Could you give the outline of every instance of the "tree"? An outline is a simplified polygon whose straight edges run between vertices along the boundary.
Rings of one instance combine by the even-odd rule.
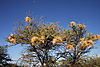
[[[94,35],[91,33],[86,34],[86,30],[87,32],[86,27],[86,26],[82,24],[76,24],[75,22],[71,22],[70,24],[70,28],[69,29],[65,31],[67,45],[66,46],[67,51],[66,49],[64,52],[65,53],[59,53],[57,54],[67,59],[67,62],[71,64],[72,67],[75,67],[77,63],[78,64],[82,62],[80,61],[84,61],[80,58],[84,57],[85,54],[91,51],[92,48],[93,50],[95,42],[96,41],[99,39],[100,39],[100,35]]]
[[[60,37],[62,33],[61,32],[60,27],[59,27],[54,23],[50,23],[49,25],[47,24],[40,24],[35,22],[31,22],[27,21],[27,20],[31,20],[27,17],[26,17],[26,21],[29,23],[25,24],[27,25],[21,24],[21,26],[17,28],[14,34],[12,34],[9,36],[7,41],[14,44],[30,44],[30,46],[28,47],[31,47],[26,50],[30,52],[31,52],[34,57],[35,57],[34,60],[35,61],[37,61],[41,63],[42,67],[44,67],[44,63],[46,67],[49,67],[49,62],[50,64],[49,57],[50,59],[50,55],[49,53],[51,49],[52,51],[52,47],[56,45],[53,44],[57,44],[55,43],[60,42],[62,41],[61,37]],[[52,43],[53,38],[54,40]]]
[[[9,64],[6,62],[10,61],[11,61],[11,60],[8,54],[7,55],[7,50],[4,46],[0,46],[0,64],[1,66],[5,66]]]
[[[85,35],[86,31],[85,27],[86,27],[85,25],[81,24],[76,24],[75,22],[71,22],[70,24],[70,28],[67,30],[62,29],[60,26],[58,26],[56,22],[54,23],[47,24],[40,21],[41,20],[35,21],[37,20],[33,20],[29,17],[27,17],[26,16],[25,21],[28,23],[26,24],[21,23],[20,26],[18,26],[13,35],[12,33],[7,39],[7,41],[13,44],[13,45],[18,44],[29,44],[29,46],[26,50],[28,53],[22,57],[26,60],[23,60],[29,62],[29,58],[33,59],[32,60],[32,64],[34,62],[36,63],[37,62],[41,63],[41,66],[44,67],[44,66],[48,67],[51,65],[49,64],[54,64],[58,59],[62,57],[68,59],[66,60],[70,60],[70,64],[74,67],[75,64],[80,61],[80,57],[84,55],[84,54],[88,52],[93,48],[94,42],[95,41],[99,39],[100,39],[100,35],[94,35],[90,33],[87,35]],[[29,57],[24,57],[27,56]]]

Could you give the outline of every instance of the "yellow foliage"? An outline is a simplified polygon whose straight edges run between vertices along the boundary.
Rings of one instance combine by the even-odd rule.
[[[78,24],[78,28],[85,28],[86,26],[82,24]]]
[[[91,46],[95,43],[91,40],[88,40],[87,43],[90,47]]]
[[[60,43],[62,42],[62,37],[58,37],[60,36],[56,37],[53,39],[53,44]]]
[[[9,40],[14,39],[14,35],[12,33],[8,38]]]
[[[40,40],[43,44],[45,40],[45,36],[41,36],[40,38],[39,36],[39,42]]]
[[[86,44],[88,42],[84,41],[81,41],[82,44]]]
[[[70,24],[72,27],[76,25],[77,24],[73,21],[71,22],[70,23]]]
[[[84,38],[81,38],[80,41],[84,41]]]
[[[16,40],[13,34],[12,34],[8,37],[8,41],[11,43],[16,44]]]
[[[100,35],[96,35],[96,38],[99,39],[100,39]]]
[[[81,47],[83,48],[87,48],[89,45],[88,46],[87,41],[81,41]]]
[[[72,49],[75,48],[71,45],[66,45],[66,49]]]
[[[26,22],[30,22],[31,20],[31,18],[27,16],[25,19]]]
[[[10,42],[14,44],[16,44],[16,39],[11,39]]]
[[[46,36],[39,36],[41,37],[33,36],[31,39],[31,43],[33,43],[37,41],[39,41],[43,43],[44,43],[45,37]]]
[[[33,36],[31,39],[31,43],[35,43],[33,42],[38,41],[39,38],[37,36]]]
[[[94,35],[90,37],[90,40],[97,40],[97,37]]]
[[[90,45],[86,44],[82,44],[81,46],[82,48],[86,48]]]
[[[86,40],[88,41],[81,41],[81,47],[84,48],[88,48],[86,47],[91,46],[95,43],[91,40]]]

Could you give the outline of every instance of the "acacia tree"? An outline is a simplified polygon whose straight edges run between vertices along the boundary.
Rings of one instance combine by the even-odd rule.
[[[8,42],[15,44],[30,44],[30,46],[28,47],[31,47],[26,50],[30,52],[31,52],[33,56],[32,57],[34,56],[34,58],[35,56],[34,61],[40,62],[42,66],[43,67],[44,67],[44,63],[46,67],[49,67],[50,59],[50,58],[52,55],[50,57],[49,51],[50,53],[50,49],[51,51],[53,46],[54,47],[56,43],[61,43],[62,41],[62,37],[61,37],[62,35],[61,28],[54,23],[46,24],[42,23],[44,24],[39,24],[38,22],[34,21],[29,21],[32,20],[28,17],[25,18],[25,19],[27,23],[28,24],[20,24],[20,25],[15,31],[15,33],[10,35],[7,39]]]
[[[94,46],[94,45],[99,38],[100,40],[100,35],[94,35],[91,33],[86,34],[86,32],[87,30],[85,25],[81,24],[76,24],[75,22],[71,22],[70,24],[70,28],[67,30],[66,30],[64,34],[66,35],[66,43],[67,41],[66,49],[68,49],[63,52],[65,53],[59,53],[57,54],[67,59],[67,62],[71,64],[72,67],[78,66],[75,64],[78,64],[82,61],[84,61],[80,58],[84,57],[85,54],[91,51],[92,48],[93,50]]]
[[[94,35],[89,33],[89,34],[85,36],[86,30],[85,28],[86,26],[82,24],[76,24],[75,22],[71,22],[70,24],[70,28],[67,30],[65,30],[60,27],[55,23],[46,24],[45,22],[45,24],[40,21],[37,21],[39,22],[33,20],[29,17],[26,17],[25,20],[28,23],[26,24],[20,24],[20,26],[18,26],[14,33],[15,34],[12,34],[8,37],[6,41],[7,41],[13,44],[13,45],[18,44],[29,44],[29,46],[26,50],[28,51],[26,52],[31,52],[31,54],[25,55],[24,56],[23,58],[27,58],[25,56],[29,56],[29,58],[32,57],[32,62],[37,62],[41,63],[41,66],[44,67],[44,66],[49,67],[51,63],[53,63],[57,61],[60,57],[64,57],[65,58],[70,59],[70,63],[73,65],[77,63],[82,55],[86,53],[91,50],[94,44],[94,41],[98,40],[99,38],[100,40],[100,35]],[[51,60],[52,58],[56,58],[55,60]],[[27,61],[27,60],[28,59],[24,60]]]

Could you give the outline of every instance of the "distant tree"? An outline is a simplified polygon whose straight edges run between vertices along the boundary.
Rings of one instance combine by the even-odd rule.
[[[5,46],[0,46],[0,66],[5,67],[7,66],[5,65],[9,65],[8,62],[8,61],[12,61],[11,60],[8,54],[7,53],[7,48],[3,47]]]

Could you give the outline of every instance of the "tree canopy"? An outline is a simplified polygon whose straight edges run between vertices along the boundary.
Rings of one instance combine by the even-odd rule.
[[[22,59],[23,58],[25,58],[21,61],[32,63],[34,65],[39,64],[39,62],[42,67],[49,67],[53,65],[57,62],[59,58],[64,58],[68,60],[72,67],[74,67],[75,64],[80,63],[82,55],[83,57],[84,55],[84,54],[89,52],[90,50],[94,48],[95,40],[96,42],[99,38],[100,40],[100,35],[95,35],[91,33],[86,34],[86,32],[87,30],[85,25],[83,24],[76,24],[76,22],[72,21],[72,23],[71,21],[68,29],[62,29],[58,24],[57,26],[57,22],[51,23],[44,23],[40,21],[35,21],[33,17],[32,20],[30,17],[26,17],[25,20],[28,23],[24,24],[26,23],[20,23],[20,26],[17,27],[14,33],[15,34],[9,34],[11,35],[7,38],[6,42],[7,41],[13,44],[14,45],[20,44],[25,45],[29,44],[29,46],[25,49],[27,53],[23,55]]]

